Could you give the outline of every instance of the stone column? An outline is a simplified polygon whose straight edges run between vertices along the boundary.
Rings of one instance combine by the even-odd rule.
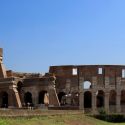
[[[121,91],[117,92],[116,101],[116,109],[117,113],[120,113],[121,111],[121,106],[120,102],[121,98],[121,92],[119,92]]]
[[[79,108],[80,110],[84,110],[84,97],[83,86],[84,78],[81,77],[79,80]]]
[[[121,111],[121,102],[120,104],[121,98],[121,91],[120,87],[121,83],[121,77],[117,77],[116,80],[116,88],[117,86],[116,90],[117,89],[116,102],[116,109],[117,113],[120,113]]]
[[[35,107],[38,103],[38,95],[37,90],[36,92],[32,92],[32,100]]]
[[[92,111],[94,115],[96,112],[96,92],[92,92]]]
[[[84,97],[83,92],[80,92],[79,95],[79,109],[82,110],[84,109]]]
[[[8,106],[11,107],[11,108],[16,106],[15,102],[16,98],[14,97],[14,93],[12,89],[9,89],[8,94]]]
[[[109,92],[105,92],[105,105],[104,106],[107,113],[109,113]]]
[[[94,115],[96,112],[96,91],[94,89],[96,89],[97,83],[97,77],[92,77],[92,91],[93,89],[92,93],[92,111]]]

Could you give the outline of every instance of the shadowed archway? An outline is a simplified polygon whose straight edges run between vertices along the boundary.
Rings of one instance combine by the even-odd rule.
[[[44,104],[44,102],[45,94],[48,92],[44,90],[39,92],[38,104]]]
[[[27,106],[28,103],[32,104],[32,94],[30,92],[26,92],[24,95],[24,101]]]
[[[84,108],[91,108],[92,106],[92,95],[90,91],[86,91],[84,94]]]
[[[104,91],[102,90],[98,90],[97,95],[97,108],[105,107],[104,106]]]
[[[1,101],[1,107],[4,108],[8,108],[8,93],[6,92],[2,92],[0,93],[1,97],[2,100]]]

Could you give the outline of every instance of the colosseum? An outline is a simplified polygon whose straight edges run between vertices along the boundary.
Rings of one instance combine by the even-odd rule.
[[[26,108],[31,105],[35,108],[43,108],[47,107],[51,109],[77,109],[82,110],[86,113],[90,112],[93,113],[97,113],[100,108],[104,108],[107,113],[125,113],[125,66],[121,65],[76,65],[54,66],[50,66],[49,72],[44,74],[46,75],[31,73],[25,73],[15,72],[11,70],[6,70],[3,63],[3,51],[1,47],[0,52],[0,104],[1,108]]]

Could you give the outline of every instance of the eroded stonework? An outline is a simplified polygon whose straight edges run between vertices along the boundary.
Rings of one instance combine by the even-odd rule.
[[[86,112],[90,112],[97,113],[100,108],[104,108],[108,113],[125,113],[125,66],[119,65],[82,65],[76,66],[72,65],[70,66],[54,66],[50,67],[50,71],[49,72],[54,74],[56,78],[56,90],[58,94],[59,99],[60,103],[62,101],[62,105],[76,106],[80,109],[85,111]],[[65,103],[65,105],[62,100],[63,94],[64,95],[65,95],[67,99]]]
[[[1,58],[0,65],[0,107],[13,108],[23,108],[31,106],[34,107],[41,107],[45,105],[48,106],[48,105],[53,106],[59,106],[59,104],[58,99],[56,95],[55,82],[55,78],[52,74],[46,73],[43,77],[42,74],[28,73],[22,73],[14,72],[10,70],[7,71],[4,66],[2,60],[2,47],[0,50],[0,60]]]
[[[14,72],[10,70],[6,70],[3,63],[3,51],[4,50],[0,49],[0,107],[13,108],[25,108],[31,106],[37,108],[42,108],[45,106],[53,108],[75,109],[79,109],[85,111],[83,112],[88,112],[97,113],[100,108],[104,108],[108,113],[125,113],[125,66],[119,65],[81,65],[55,66],[51,66],[48,73],[43,76],[42,74],[30,73],[24,73]]]

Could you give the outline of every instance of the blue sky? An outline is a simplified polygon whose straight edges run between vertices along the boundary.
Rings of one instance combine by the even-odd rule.
[[[125,0],[0,0],[0,47],[4,47],[4,62],[7,68],[15,71],[28,72],[47,72],[50,65],[60,65],[99,64],[125,64],[125,55],[124,57],[125,49]]]

